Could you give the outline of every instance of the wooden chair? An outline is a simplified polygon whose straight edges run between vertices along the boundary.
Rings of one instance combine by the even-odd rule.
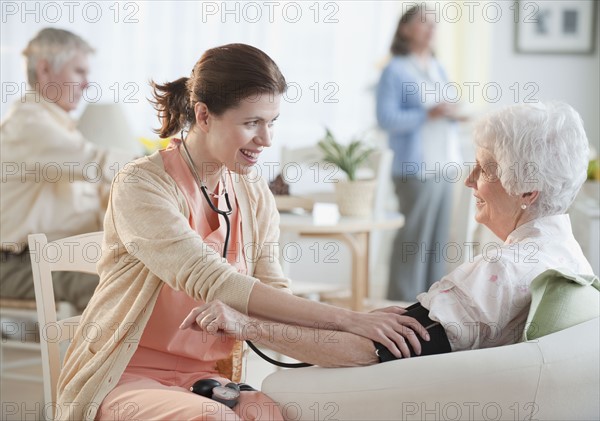
[[[52,280],[52,271],[67,271],[88,273],[93,274],[97,273],[96,263],[100,256],[99,252],[103,234],[102,232],[95,232],[70,237],[48,243],[46,234],[33,234],[28,236],[36,300],[37,316],[39,322],[45,407],[53,408],[56,401],[56,388],[62,365],[61,345],[67,345],[75,332],[80,316],[76,316],[58,320]]]
[[[54,298],[54,294],[51,273],[55,271],[67,271],[89,273],[97,273],[96,264],[100,257],[100,251],[103,233],[95,232],[66,238],[48,243],[46,235],[42,234],[34,234],[29,236],[29,243],[36,299],[37,313],[40,329],[40,340],[42,359],[43,381],[45,408],[53,408],[56,401],[56,388],[61,369],[64,352],[68,343],[73,337],[80,319],[79,315],[58,320]],[[228,358],[217,362],[218,371],[223,375],[237,382],[241,379],[244,355],[243,342],[237,342],[231,354]]]

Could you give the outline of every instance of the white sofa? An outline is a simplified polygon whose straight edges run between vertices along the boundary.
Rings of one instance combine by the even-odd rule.
[[[292,420],[554,420],[600,420],[600,319],[597,318],[533,341],[502,347],[422,357],[385,363],[368,367],[329,369],[316,367],[278,371],[268,376],[262,384],[262,390],[280,404],[286,418]]]

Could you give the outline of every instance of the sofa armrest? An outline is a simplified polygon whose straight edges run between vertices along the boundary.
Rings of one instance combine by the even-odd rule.
[[[538,345],[543,353],[544,363],[541,369],[540,382],[536,398],[537,412],[531,419],[548,420],[600,420],[600,319],[596,318],[559,332],[538,339]]]
[[[598,419],[598,345],[599,325],[596,319],[534,341],[496,348],[459,352],[401,360],[365,367],[328,369],[316,367],[278,371],[264,379],[261,389],[279,404],[287,420],[410,420],[439,419],[473,420],[478,419],[512,420],[535,419]],[[579,406],[575,411],[570,403]]]
[[[262,390],[281,405],[285,419],[302,420],[411,420],[434,419],[522,419],[534,400],[539,377],[542,357],[536,343],[523,343],[499,348],[460,352],[401,360],[365,367],[328,369],[316,367],[279,371],[267,377],[262,384]]]

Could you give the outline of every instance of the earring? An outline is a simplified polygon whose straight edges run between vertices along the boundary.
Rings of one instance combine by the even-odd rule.
[[[526,204],[522,204],[521,207],[522,210],[524,210],[528,207],[527,206]]]

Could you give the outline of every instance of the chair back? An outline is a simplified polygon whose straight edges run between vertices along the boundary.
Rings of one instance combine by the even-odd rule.
[[[33,234],[28,237],[40,334],[45,408],[51,407],[53,412],[56,400],[56,389],[62,365],[61,352],[61,344],[72,339],[79,323],[79,316],[57,320],[57,315],[52,278],[52,272],[61,271],[81,272],[93,274],[97,274],[96,263],[101,255],[102,232],[95,232],[70,237],[54,241],[48,242],[45,234]]]

